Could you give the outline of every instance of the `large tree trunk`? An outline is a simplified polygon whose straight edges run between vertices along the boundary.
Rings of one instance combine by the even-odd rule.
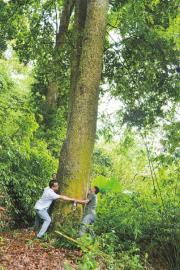
[[[76,54],[76,61],[73,59],[74,63],[72,74],[70,112],[66,139],[62,148],[60,155],[58,174],[58,178],[60,185],[60,191],[64,194],[81,199],[86,197],[90,174],[91,162],[95,138],[99,90],[102,67],[103,51],[105,32],[107,10],[108,8],[108,0],[87,0],[87,11],[85,21],[85,27],[83,30],[83,20],[81,21],[82,17],[80,17],[78,21],[82,23],[82,27],[80,37],[83,36],[82,45],[81,44],[80,39],[77,39],[80,47]],[[66,221],[72,214],[68,204],[57,202],[54,216],[55,220],[55,226]],[[82,0],[78,0],[78,5],[82,5],[86,1]],[[82,8],[76,14],[77,16],[81,16]]]
[[[61,53],[61,51],[64,47],[66,39],[67,33],[71,15],[75,4],[75,0],[64,0],[64,3],[60,20],[59,30],[57,34],[56,35],[56,40],[53,54],[53,58],[57,57],[57,55]],[[56,80],[55,79],[51,79],[48,86],[47,91],[46,99],[47,103],[47,111],[49,112],[54,111],[57,107],[58,91],[58,84]]]

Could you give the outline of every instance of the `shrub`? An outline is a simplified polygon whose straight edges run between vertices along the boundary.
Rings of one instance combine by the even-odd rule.
[[[95,224],[95,228],[96,234],[101,235],[114,232],[117,237],[119,244],[124,255],[128,254],[129,250],[133,242],[139,248],[142,254],[154,249],[159,249],[159,255],[164,256],[165,260],[171,260],[171,265],[176,265],[178,258],[177,249],[178,251],[178,221],[174,213],[175,209],[178,208],[173,196],[169,196],[164,202],[164,206],[162,205],[162,201],[146,190],[142,193],[135,192],[130,195],[119,193],[110,193],[105,195],[100,198],[97,213],[97,218]]]
[[[33,210],[34,204],[40,193],[49,180],[52,172],[53,172],[56,166],[56,161],[51,155],[47,148],[47,144],[42,140],[36,139],[36,134],[38,127],[35,117],[31,109],[27,103],[27,95],[21,90],[9,79],[7,74],[4,71],[0,70],[0,102],[1,106],[0,111],[0,126],[3,127],[0,131],[0,180],[1,186],[0,193],[5,194],[6,198],[7,207],[12,217],[13,223],[15,225],[21,226],[31,223],[33,216]]]

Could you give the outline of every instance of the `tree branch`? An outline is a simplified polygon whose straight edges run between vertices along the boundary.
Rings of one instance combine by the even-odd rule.
[[[75,4],[75,0],[65,0],[61,16],[60,21],[59,30],[56,36],[56,41],[55,48],[57,48],[61,47],[64,43],[66,36],[68,28],[71,15]]]

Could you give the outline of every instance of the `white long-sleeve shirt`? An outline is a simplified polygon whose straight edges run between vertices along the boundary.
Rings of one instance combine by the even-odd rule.
[[[36,202],[35,207],[36,210],[48,209],[53,201],[54,200],[59,199],[60,197],[60,195],[56,194],[50,187],[46,187],[44,190],[44,191],[40,199]]]

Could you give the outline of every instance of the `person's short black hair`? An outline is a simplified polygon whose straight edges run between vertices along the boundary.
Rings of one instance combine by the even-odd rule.
[[[58,182],[57,180],[52,180],[49,182],[49,186],[50,188],[54,186],[55,183],[59,183]]]
[[[94,185],[95,190],[95,194],[98,194],[100,191],[99,187],[95,186]]]

